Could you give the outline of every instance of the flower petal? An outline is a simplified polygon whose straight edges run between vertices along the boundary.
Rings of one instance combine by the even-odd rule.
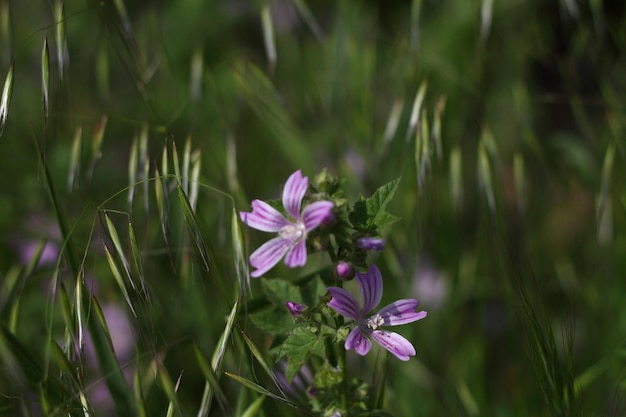
[[[278,232],[281,228],[290,222],[278,211],[263,201],[259,200],[252,200],[252,212],[240,212],[240,217],[242,221],[250,227],[259,230],[267,232]]]
[[[287,253],[285,258],[285,262],[288,266],[292,268],[301,266],[305,266],[307,260],[306,243],[305,239],[301,239],[296,242],[294,246],[289,249]]]
[[[403,299],[394,302],[381,309],[378,313],[384,320],[384,325],[392,326],[409,323],[422,319],[427,315],[427,311],[414,312],[419,303],[417,299]]]
[[[260,247],[253,253],[250,256],[250,265],[257,269],[249,275],[254,278],[259,277],[276,265],[288,250],[292,243],[289,239],[278,237],[268,241]]]
[[[382,297],[383,288],[382,279],[380,271],[376,265],[372,263],[366,273],[362,274],[358,272],[356,274],[356,279],[360,286],[361,294],[363,301],[363,315],[365,315],[374,309],[379,304]]]
[[[416,352],[414,346],[405,338],[397,333],[383,330],[374,330],[371,334],[372,338],[379,344],[399,359],[404,361],[408,361],[410,356],[415,356]]]
[[[363,356],[367,354],[370,350],[372,346],[372,342],[368,339],[359,326],[356,326],[350,333],[346,339],[344,346],[346,350],[355,349],[357,353]]]
[[[330,201],[319,201],[312,203],[305,207],[302,212],[302,220],[305,226],[305,229],[308,231],[315,229],[331,215],[334,203]]]
[[[336,287],[329,287],[328,290],[332,297],[331,301],[327,305],[332,308],[340,314],[345,317],[358,321],[359,317],[359,305],[354,296],[342,288]]]
[[[303,177],[301,171],[299,170],[291,175],[286,182],[283,190],[282,199],[283,205],[286,211],[295,219],[300,219],[300,214],[301,202],[308,188],[308,177]]]

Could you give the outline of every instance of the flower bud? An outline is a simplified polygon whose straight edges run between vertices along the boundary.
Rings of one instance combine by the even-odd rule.
[[[342,261],[336,265],[336,269],[335,269],[337,276],[344,279],[349,278],[353,275],[353,270],[351,266],[348,262]]]
[[[357,244],[361,249],[368,250],[380,251],[384,249],[385,242],[384,239],[379,238],[367,237],[362,237],[357,240]]]
[[[285,304],[286,306],[289,310],[293,318],[302,316],[302,312],[306,310],[307,306],[303,305],[304,304],[296,303],[291,301],[287,301]]]

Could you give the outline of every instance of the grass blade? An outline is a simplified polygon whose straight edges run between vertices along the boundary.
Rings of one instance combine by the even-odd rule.
[[[168,410],[165,416],[170,417],[174,416],[174,412],[179,416],[183,416],[182,409],[179,402],[176,394],[180,385],[182,377],[182,372],[177,381],[174,385],[166,369],[160,364],[158,367],[159,382],[160,381],[163,389],[169,400]]]
[[[137,316],[136,312],[133,306],[128,292],[124,283],[124,281],[120,272],[106,245],[104,245],[105,254],[111,270],[116,281],[118,285],[121,290],[125,300],[132,312],[135,317]]]
[[[74,189],[79,177],[80,173],[81,150],[82,146],[82,127],[78,126],[75,131],[73,139],[70,157],[70,167],[68,175],[68,191],[72,191]]]
[[[229,372],[225,372],[225,375],[229,377],[244,386],[264,396],[277,400],[286,404],[296,409],[305,414],[313,416],[315,415],[306,410],[301,408],[296,404],[288,400],[288,399],[275,394],[258,384],[252,381],[235,374]]]
[[[189,199],[191,207],[194,212],[196,211],[198,197],[199,191],[199,178],[201,166],[201,152],[198,148],[191,154],[191,163],[192,165],[190,179],[190,186]]]
[[[182,207],[184,217],[189,231],[196,248],[200,256],[205,269],[208,273],[209,269],[209,256],[196,219],[191,205],[180,184],[178,184],[177,187],[179,199]]]
[[[101,157],[102,153],[101,149],[108,118],[105,114],[101,119],[99,123],[95,126],[93,134],[91,152],[91,159],[90,163],[87,177],[87,181],[90,182],[92,178],[95,167],[98,161]]]
[[[74,387],[77,393],[85,415],[89,415],[90,406],[88,400],[85,395],[85,391],[76,373],[76,369],[71,365],[62,349],[60,347],[54,340],[50,340],[50,348],[52,352],[52,356],[54,357],[60,369],[63,376],[68,376]]]
[[[214,395],[223,411],[228,407],[228,400],[225,394],[219,385],[219,378],[217,374],[198,346],[194,344],[194,350],[197,361],[206,380],[205,388],[200,408],[197,415],[199,417],[208,416],[212,402],[212,398]]]
[[[65,32],[65,27],[64,4],[63,0],[56,0],[54,4],[54,8],[53,10],[55,22],[55,39],[57,59],[59,74],[59,78],[62,79],[64,74],[65,66],[68,56],[67,42]]]
[[[89,297],[85,294],[84,299],[88,299],[90,302],[92,314],[89,314],[88,326],[95,350],[101,372],[104,377],[107,386],[115,403],[117,414],[121,416],[132,416],[137,415],[136,406],[132,392],[125,380],[115,354],[112,343],[110,334],[102,311],[95,297]]]
[[[386,145],[392,140],[396,133],[402,113],[404,106],[404,99],[399,98],[395,100],[389,115],[385,129],[383,137],[383,141]]]
[[[435,108],[433,122],[433,137],[435,144],[437,156],[440,161],[443,155],[442,146],[442,133],[441,135],[442,125],[441,118],[446,105],[447,99],[447,95],[441,95],[437,101]]]
[[[142,256],[137,241],[137,239],[133,225],[129,221],[128,225],[129,237],[131,249],[131,253],[134,269],[141,283],[143,292],[147,296],[148,294],[146,290],[143,268]]]
[[[272,380],[279,391],[283,397],[286,397],[276,376],[272,369],[268,364],[265,359],[263,355],[251,339],[242,331],[241,334],[248,348],[266,373]]]
[[[47,37],[44,37],[44,43],[42,48],[41,57],[41,62],[42,70],[41,74],[42,78],[42,103],[44,119],[44,126],[48,126],[47,125],[49,110],[49,65],[50,67],[49,51]]]
[[[138,178],[140,175],[138,170],[139,158],[139,144],[138,138],[139,137],[135,136],[132,143],[130,152],[128,173],[129,177],[128,198],[128,204],[130,213],[132,213],[133,204],[136,186]]]
[[[139,167],[138,165],[139,173],[139,181],[143,183],[144,199],[144,210],[147,215],[149,212],[149,197],[148,182],[150,162],[148,152],[148,125],[144,124],[139,135]]]
[[[164,184],[163,186],[164,179],[161,177],[157,168],[155,168],[155,178],[154,182],[155,186],[155,198],[157,209],[159,216],[161,228],[165,242],[169,248],[169,234],[168,209],[167,194],[164,193]]]
[[[131,274],[130,269],[129,263],[124,253],[124,250],[118,234],[114,224],[111,220],[107,213],[105,211],[104,215],[107,228],[111,240],[114,246],[116,252],[121,262],[129,282],[133,290],[137,291],[137,287],[135,284]]]
[[[72,393],[56,378],[44,373],[44,372],[39,362],[29,350],[8,330],[4,324],[0,324],[0,354],[5,372],[9,374],[14,385],[19,386],[27,383],[32,389],[36,390],[43,385],[46,398],[50,400],[50,408],[68,409],[69,410],[76,408],[76,404],[74,404]],[[69,415],[76,415],[74,412]]]
[[[417,92],[414,100],[408,125],[406,135],[406,141],[408,142],[412,134],[416,131],[420,115],[421,115],[421,109],[426,92],[428,83],[428,79],[424,79],[421,84]]]
[[[261,19],[265,49],[267,58],[271,68],[273,69],[276,63],[277,57],[273,22],[271,13],[270,2],[266,2],[262,7],[261,12]]]
[[[237,299],[234,304],[228,317],[225,328],[218,342],[217,348],[214,352],[211,363],[212,370],[212,374],[218,375],[220,372],[223,358],[225,354],[228,342],[231,336],[238,313],[240,304],[239,299]],[[214,394],[213,383],[208,379],[205,386],[200,408],[197,417],[206,417],[208,414]]]
[[[14,80],[13,76],[14,72],[14,64],[11,64],[9,70],[5,79],[0,106],[0,138],[3,133],[8,115],[8,110],[12,94],[13,84]]]
[[[235,259],[236,272],[240,290],[240,294],[244,295],[251,292],[249,269],[247,259],[245,255],[243,235],[240,225],[238,212],[233,208],[231,219],[231,231],[233,246],[233,251]]]
[[[190,172],[191,150],[191,136],[189,135],[186,140],[185,145],[183,152],[182,173],[182,179],[183,189],[185,194],[189,195],[189,182]]]

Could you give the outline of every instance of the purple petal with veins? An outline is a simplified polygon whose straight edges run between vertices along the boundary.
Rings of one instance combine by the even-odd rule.
[[[297,241],[293,247],[287,252],[285,259],[285,264],[290,267],[294,267],[305,266],[307,258],[306,245],[306,240],[302,239]]]
[[[253,272],[250,275],[255,278],[261,276],[270,269],[276,265],[289,249],[292,243],[290,240],[278,237],[267,242],[260,247],[253,253],[250,256],[250,265],[258,269]]]
[[[331,301],[327,305],[343,316],[356,321],[359,319],[359,304],[352,294],[341,288],[335,287],[329,287],[328,290],[332,297]]]
[[[361,294],[363,301],[363,312],[366,314],[374,309],[379,304],[382,297],[383,288],[382,281],[382,277],[380,271],[376,265],[372,263],[366,273],[362,274],[358,272],[356,274],[356,279],[360,286],[361,290]]]
[[[301,171],[299,170],[291,175],[286,182],[283,190],[282,199],[283,205],[286,211],[295,219],[300,219],[300,211],[302,200],[308,188],[308,177],[303,177]]]
[[[426,311],[414,312],[419,303],[416,299],[402,299],[404,300],[399,300],[392,303],[379,310],[378,313],[383,319],[386,325],[392,326],[410,323],[422,319],[427,316]]]
[[[302,212],[302,220],[304,224],[307,231],[309,231],[316,228],[326,221],[325,220],[332,216],[332,210],[334,206],[333,202],[327,201],[319,201],[311,204],[304,208]]]
[[[410,356],[415,356],[416,352],[412,344],[405,338],[397,333],[383,330],[374,330],[371,334],[372,338],[379,344],[393,354],[399,359],[404,361],[408,361]]]
[[[344,346],[346,350],[355,349],[357,353],[363,356],[367,354],[370,350],[372,345],[370,340],[365,336],[359,327],[355,327],[350,333],[346,339]]]
[[[266,203],[260,200],[252,200],[252,212],[240,212],[240,217],[243,222],[254,229],[267,232],[278,232],[283,227],[289,223],[287,219],[278,211]]]

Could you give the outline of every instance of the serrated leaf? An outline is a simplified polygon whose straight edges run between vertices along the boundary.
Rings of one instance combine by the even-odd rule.
[[[394,195],[401,178],[398,178],[378,188],[374,194],[369,198],[365,200],[361,197],[354,204],[353,208],[348,217],[352,225],[356,230],[372,232],[381,227],[397,221],[398,218],[389,214],[385,210]]]
[[[287,365],[285,370],[285,374],[289,383],[291,382],[301,367],[311,355],[316,355],[324,358],[324,348],[325,350],[324,337],[332,333],[332,329],[323,327],[321,331],[313,331],[306,327],[296,327],[289,335],[283,344],[280,352],[279,359],[287,357]]]
[[[383,221],[387,221],[389,216],[384,210],[393,197],[401,178],[398,178],[378,188],[374,195],[366,200],[368,218],[368,225],[371,227],[380,227]]]
[[[277,306],[282,306],[284,302],[291,301],[301,303],[302,299],[299,288],[296,286],[284,280],[276,279],[266,279],[262,281],[263,290],[269,300]]]

